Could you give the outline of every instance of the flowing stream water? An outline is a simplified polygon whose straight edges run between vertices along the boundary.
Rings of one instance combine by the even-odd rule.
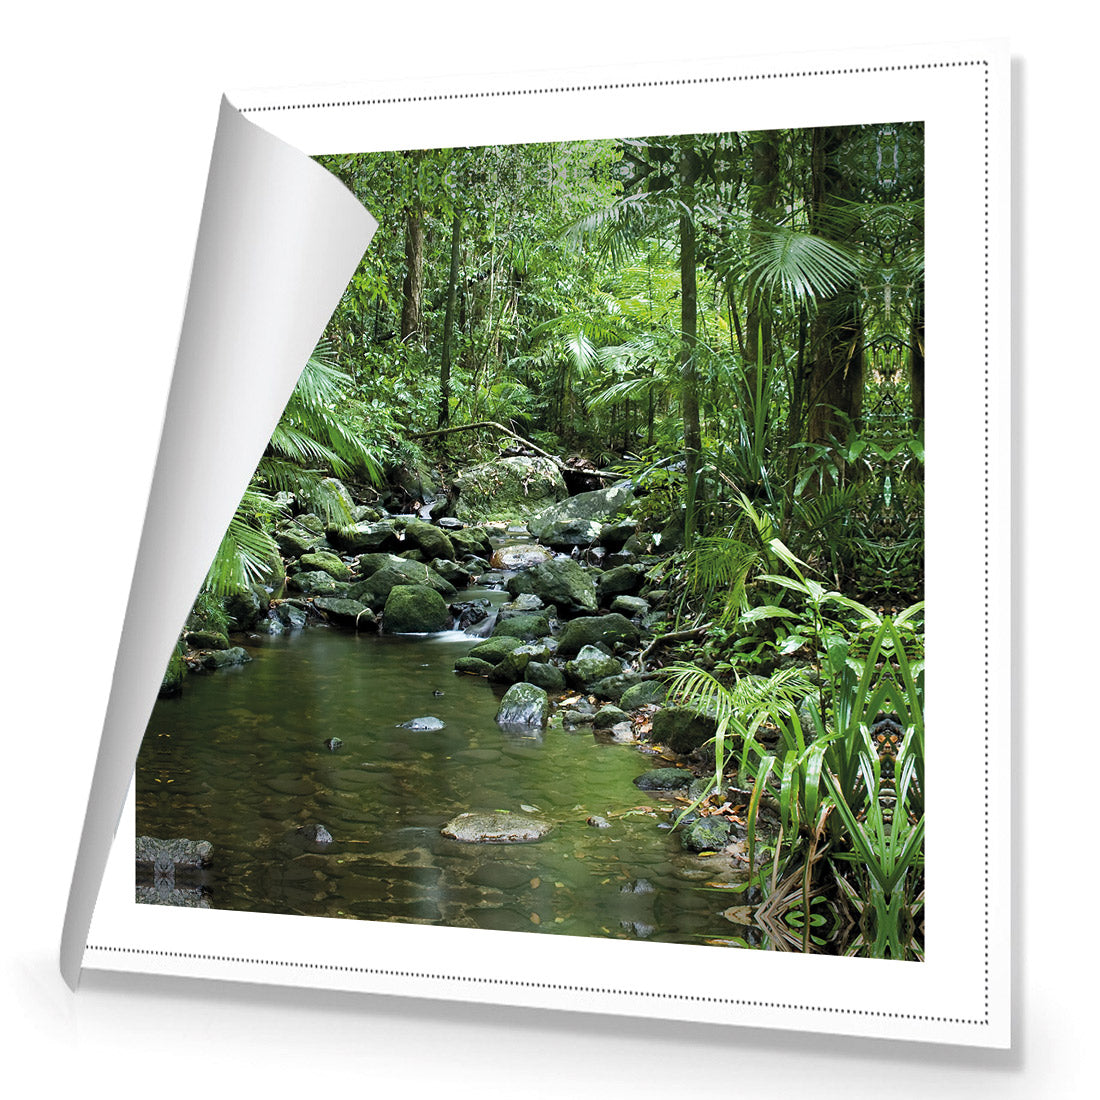
[[[760,940],[755,930],[733,923],[743,896],[717,860],[685,852],[667,825],[669,804],[635,787],[632,779],[659,763],[630,745],[600,742],[589,727],[519,736],[502,731],[495,721],[498,695],[483,678],[454,674],[453,662],[481,639],[456,632],[424,637],[359,635],[313,626],[303,631],[249,640],[250,664],[187,679],[182,697],[158,700],[139,756],[137,777],[138,835],[211,841],[215,859],[205,874],[205,903],[215,908],[679,942],[753,945]],[[444,838],[439,829],[456,814],[470,810],[522,810],[533,807],[554,826],[542,841],[519,844],[468,844]],[[446,726],[430,733],[399,728],[401,723],[424,715],[438,717]],[[323,845],[305,842],[297,829],[322,823],[333,841]],[[587,824],[593,814],[610,821],[609,829]],[[335,752],[324,745],[333,736],[344,742]],[[485,598],[486,591],[470,591],[457,599]]]

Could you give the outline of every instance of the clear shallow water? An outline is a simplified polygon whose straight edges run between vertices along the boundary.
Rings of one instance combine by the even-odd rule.
[[[668,804],[634,787],[632,780],[656,762],[632,746],[598,743],[590,730],[551,729],[533,738],[505,734],[495,723],[498,695],[482,678],[454,675],[453,662],[480,640],[456,633],[424,638],[378,637],[313,628],[250,643],[251,664],[186,679],[183,697],[158,701],[138,760],[138,835],[208,840],[214,845],[214,863],[205,875],[210,905],[217,908],[682,942],[757,941],[754,933],[722,916],[743,898],[715,861],[682,852],[678,837],[659,827]],[[535,806],[555,827],[537,843],[501,845],[465,844],[441,837],[439,828],[455,815],[468,810],[516,810]],[[309,824],[324,824],[334,841],[325,847],[305,843],[294,830]],[[430,714],[447,724],[440,732],[418,732],[397,728],[401,722]],[[585,822],[593,813],[611,820],[612,828],[596,829]],[[324,747],[331,736],[344,741],[336,753]]]

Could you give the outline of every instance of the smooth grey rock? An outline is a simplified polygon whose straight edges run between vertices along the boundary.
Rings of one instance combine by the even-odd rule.
[[[519,843],[537,841],[551,831],[552,824],[544,819],[525,813],[502,811],[487,812],[467,812],[458,815],[442,827],[441,834],[445,837],[468,843]]]
[[[437,731],[445,728],[445,723],[437,717],[431,716],[426,716],[418,718],[412,719],[400,724],[396,727],[415,731]]]

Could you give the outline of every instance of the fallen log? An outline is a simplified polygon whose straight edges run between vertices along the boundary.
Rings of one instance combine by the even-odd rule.
[[[515,440],[526,448],[547,459],[564,472],[569,471],[578,472],[604,480],[620,481],[624,475],[595,470],[574,471],[559,458],[547,452],[511,429],[495,421],[481,421],[468,424],[414,434],[410,438],[416,440],[438,437],[464,431],[490,428]]]

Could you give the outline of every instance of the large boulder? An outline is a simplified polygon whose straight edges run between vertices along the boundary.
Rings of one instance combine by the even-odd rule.
[[[493,629],[492,637],[508,636],[517,638],[523,641],[533,641],[551,634],[550,620],[548,612],[541,612],[516,615],[510,618],[498,620]]]
[[[633,484],[627,479],[604,489],[579,494],[545,508],[529,519],[527,525],[530,532],[541,541],[556,529],[560,531],[561,525],[574,521],[594,521],[592,542],[599,537],[601,527],[619,515],[634,500]]]
[[[716,735],[717,724],[715,719],[690,708],[681,706],[665,706],[655,713],[652,722],[652,739],[667,745],[669,749],[678,754],[687,754],[700,747]]]
[[[523,594],[535,594],[545,603],[555,605],[561,615],[587,614],[597,610],[596,584],[591,574],[571,558],[560,558],[541,563],[510,578],[507,587],[513,598]]]
[[[364,581],[351,586],[346,593],[348,598],[358,600],[377,611],[384,607],[392,590],[398,586],[413,585],[429,587],[446,599],[451,599],[458,593],[456,588],[422,563],[399,558],[394,558]]]
[[[525,520],[565,496],[567,491],[563,477],[555,463],[544,457],[512,456],[466,469],[453,482],[458,494],[454,509],[454,516],[463,522],[477,523],[489,520]]]
[[[541,542],[555,549],[570,550],[575,547],[590,547],[599,539],[602,524],[597,520],[575,518],[555,521],[539,525],[538,537]]]
[[[549,707],[549,701],[546,691],[531,683],[521,682],[512,685],[503,695],[496,717],[497,723],[506,728],[542,728],[546,723]]]
[[[439,593],[425,585],[398,585],[391,589],[384,606],[383,623],[387,633],[434,633],[449,629],[452,622],[450,611]]]
[[[640,637],[637,627],[622,615],[613,613],[599,616],[574,619],[564,625],[558,639],[558,653],[563,656],[574,655],[587,645],[597,646],[602,644],[611,649],[635,645]]]
[[[455,552],[453,543],[446,533],[439,528],[421,520],[414,520],[407,523],[405,529],[405,542],[410,542],[422,551],[427,561],[437,559],[453,559]]]

